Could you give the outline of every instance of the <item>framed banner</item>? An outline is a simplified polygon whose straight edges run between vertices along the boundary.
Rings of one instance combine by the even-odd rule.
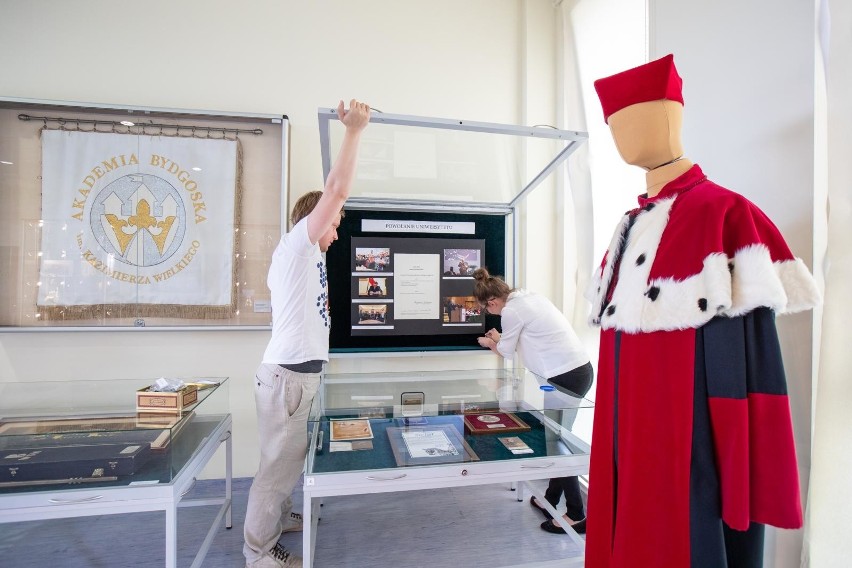
[[[289,120],[285,115],[240,114],[7,99],[0,96],[0,195],[7,206],[0,209],[0,325],[9,332],[21,328],[128,328],[195,327],[231,329],[267,329],[271,322],[270,292],[265,282],[273,251],[287,227],[288,194]]]

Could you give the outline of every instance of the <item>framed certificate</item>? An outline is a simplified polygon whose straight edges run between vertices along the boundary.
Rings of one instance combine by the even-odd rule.
[[[496,413],[472,413],[464,415],[465,433],[473,435],[518,432],[525,432],[530,430],[530,427],[514,414],[505,412],[498,412]]]
[[[453,463],[461,463],[480,460],[458,431],[453,425],[430,425],[411,427],[388,427],[387,432],[397,465],[403,467],[408,466]]]
[[[330,440],[334,442],[339,441],[364,440],[373,438],[373,435],[369,419],[341,419],[330,421]]]

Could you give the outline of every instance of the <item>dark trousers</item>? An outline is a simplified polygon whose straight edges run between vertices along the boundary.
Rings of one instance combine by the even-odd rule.
[[[565,496],[567,516],[574,521],[582,520],[585,516],[584,507],[580,490],[579,479],[575,476],[550,479],[548,487],[545,493],[545,498],[555,509],[563,495]],[[582,366],[547,380],[560,391],[571,396],[582,398],[589,390],[593,381],[593,368],[589,362]]]
[[[585,516],[584,507],[580,490],[578,476],[569,477],[551,478],[547,489],[545,493],[545,498],[555,509],[564,493],[566,503],[566,511],[569,518],[574,521],[582,520]]]

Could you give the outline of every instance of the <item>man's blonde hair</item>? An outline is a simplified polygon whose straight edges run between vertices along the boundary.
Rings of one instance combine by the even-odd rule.
[[[311,213],[319,201],[322,195],[322,191],[317,190],[309,192],[299,198],[293,207],[290,220],[294,226],[296,224]],[[345,213],[342,208],[340,212],[341,217],[345,217]]]

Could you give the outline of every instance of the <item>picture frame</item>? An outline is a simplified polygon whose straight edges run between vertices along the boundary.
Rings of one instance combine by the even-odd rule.
[[[468,413],[464,415],[465,433],[470,435],[499,434],[530,431],[532,428],[514,414],[506,412],[482,412],[478,413]]]
[[[444,424],[435,425],[400,427],[388,427],[387,432],[397,466],[401,467],[479,461],[479,458],[455,426]]]
[[[366,440],[373,438],[373,434],[369,419],[363,418],[358,419],[333,419],[329,421],[330,435],[330,441],[334,442],[341,441]]]

